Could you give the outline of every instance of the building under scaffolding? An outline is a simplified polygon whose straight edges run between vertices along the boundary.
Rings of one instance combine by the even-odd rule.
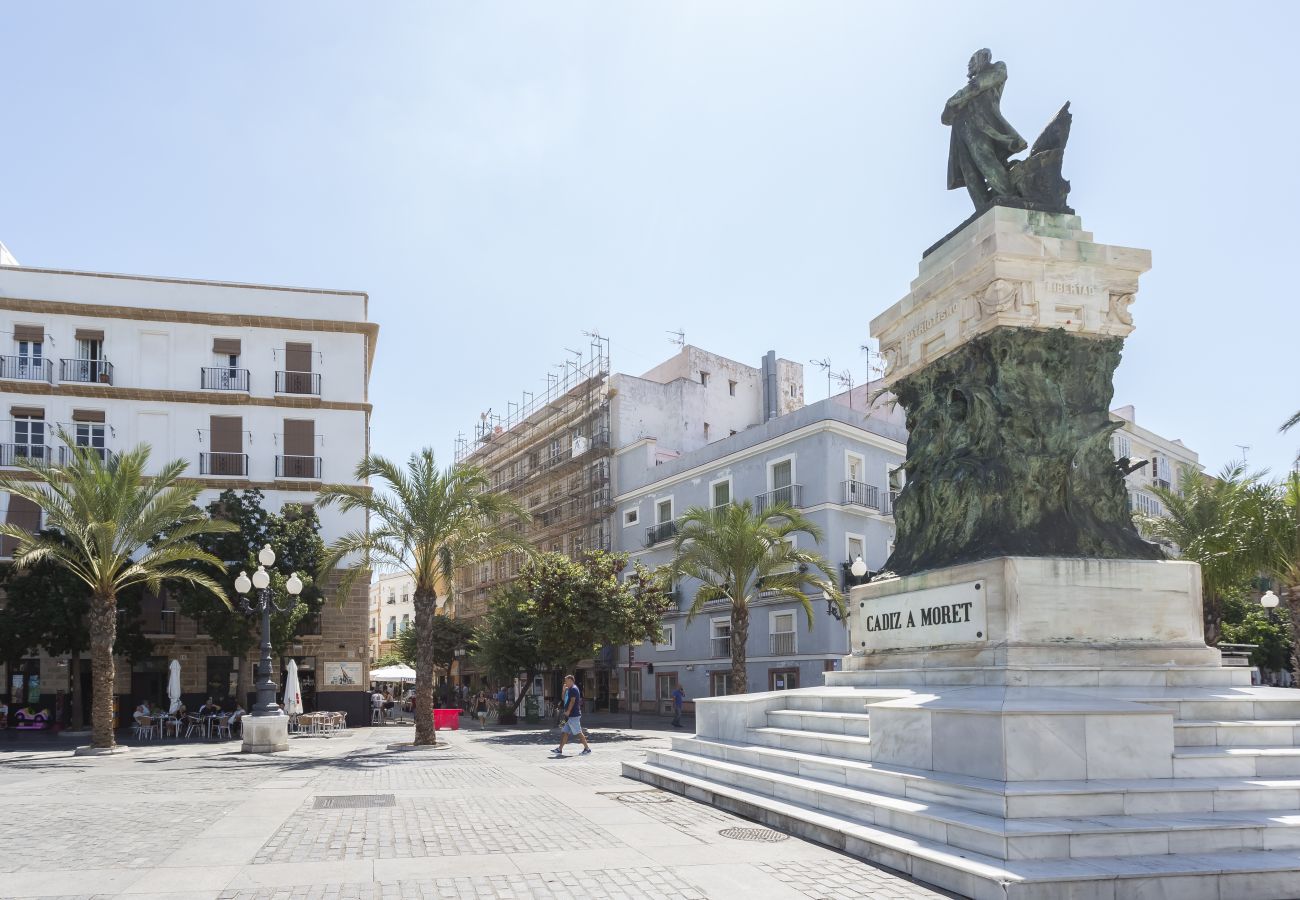
[[[587,354],[574,353],[561,372],[550,372],[545,392],[535,395],[525,392],[519,403],[508,403],[505,415],[483,412],[471,439],[458,438],[455,461],[477,465],[489,475],[493,489],[515,497],[531,513],[531,522],[520,529],[529,543],[542,552],[561,552],[576,557],[592,549],[610,550],[612,436],[608,382],[610,372],[608,339],[592,334]],[[473,620],[485,614],[490,593],[517,575],[524,559],[517,552],[474,567],[462,567],[456,571],[456,616]]]

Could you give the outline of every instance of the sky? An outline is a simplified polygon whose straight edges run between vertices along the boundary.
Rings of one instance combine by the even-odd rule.
[[[675,352],[674,337],[756,366],[767,349],[804,364],[808,400],[827,394],[818,358],[865,381],[869,320],[905,295],[923,251],[971,212],[965,190],[945,191],[948,131],[938,120],[946,98],[962,86],[970,53],[986,45],[1010,70],[1001,109],[1030,142],[1067,99],[1075,118],[1064,165],[1072,204],[1098,242],[1151,249],[1116,385],[1114,405],[1135,404],[1138,424],[1195,449],[1210,472],[1246,455],[1249,466],[1285,473],[1300,447],[1300,429],[1279,436],[1277,426],[1300,407],[1295,214],[1300,205],[1294,51],[1299,6],[1286,3],[870,3],[864,2],[352,3],[7,3],[0,28],[0,238],[23,265],[366,291],[381,335],[371,384],[373,449],[399,458],[426,444],[450,463],[456,433],[469,433],[481,412],[545,387],[547,373],[594,330],[609,338],[614,370],[638,375]]]

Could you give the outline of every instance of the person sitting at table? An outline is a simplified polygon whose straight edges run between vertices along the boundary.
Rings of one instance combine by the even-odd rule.
[[[238,726],[242,717],[246,715],[246,712],[241,704],[236,701],[234,710],[231,714],[229,724],[232,730]]]
[[[198,712],[200,716],[211,716],[220,713],[220,707],[214,701],[213,697],[208,697],[206,701],[200,708]]]
[[[133,717],[138,724],[144,719],[153,717],[147,700],[142,700],[134,712]]]

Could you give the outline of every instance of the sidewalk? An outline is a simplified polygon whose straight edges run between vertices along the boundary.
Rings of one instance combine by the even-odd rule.
[[[666,719],[656,728],[612,727],[615,717],[592,716],[592,755],[553,759],[554,728],[495,728],[439,732],[449,745],[439,750],[389,750],[389,742],[410,740],[411,726],[363,727],[332,738],[294,738],[287,753],[245,757],[236,742],[148,744],[111,758],[72,757],[69,746],[40,747],[25,741],[0,741],[0,847],[0,897],[170,897],[179,900],[246,900],[380,898],[665,898],[741,900],[841,897],[933,898],[947,895],[815,845],[621,777],[621,763],[668,744]]]

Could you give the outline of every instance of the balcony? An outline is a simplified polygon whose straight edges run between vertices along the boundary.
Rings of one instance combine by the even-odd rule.
[[[657,544],[665,542],[674,538],[678,532],[678,526],[676,521],[670,521],[651,526],[646,529],[646,547],[651,547]]]
[[[102,359],[60,359],[60,381],[76,383],[92,383],[113,384],[113,367],[111,363]]]
[[[314,636],[321,635],[321,615],[319,610],[315,612],[310,612],[297,622],[294,629],[294,636]]]
[[[116,459],[117,454],[109,449],[104,447],[96,447],[80,444],[76,445],[76,450],[84,450],[93,455],[97,455],[102,462],[107,465]],[[58,450],[58,462],[63,463],[68,455],[65,448],[60,447]]]
[[[711,639],[711,657],[716,658],[730,658],[731,654],[731,643],[729,635],[728,637],[715,637]]]
[[[144,609],[141,614],[139,621],[142,632],[146,635],[174,635],[176,631],[176,621],[177,611],[169,609]]]
[[[246,477],[248,473],[248,455],[243,453],[225,452],[206,452],[200,454],[200,474],[205,475]]]
[[[206,390],[229,391],[248,393],[250,389],[250,374],[248,369],[221,367],[202,367],[201,372],[201,388]]]
[[[0,443],[0,466],[13,467],[20,461],[24,463],[54,463],[59,457],[58,451],[62,449],[41,444]]]
[[[316,456],[277,455],[275,459],[275,478],[318,480],[321,478],[322,464],[322,457]]]
[[[782,504],[788,504],[799,509],[803,506],[802,495],[802,484],[789,484],[755,496],[755,511],[761,513],[768,508]]]
[[[880,491],[876,486],[860,481],[847,480],[842,483],[842,503],[846,505],[858,505],[879,511],[881,510],[880,497]]]
[[[783,656],[797,653],[796,632],[781,632],[769,634],[769,649],[770,655]]]
[[[275,371],[275,393],[310,395],[320,396],[321,391],[321,377],[320,373],[293,371]]]
[[[0,356],[0,379],[43,382],[50,383],[53,379],[53,367],[52,362],[39,357],[21,356]]]

